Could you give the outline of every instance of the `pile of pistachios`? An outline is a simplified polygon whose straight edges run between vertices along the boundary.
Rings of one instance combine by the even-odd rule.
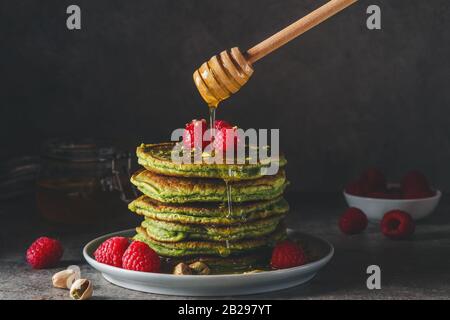
[[[57,288],[66,289],[70,289],[70,297],[75,300],[86,300],[92,297],[93,291],[93,286],[91,280],[81,278],[81,271],[79,267],[75,265],[71,265],[65,270],[58,272],[52,276],[52,280],[53,286]]]
[[[198,261],[188,265],[184,263],[180,263],[176,265],[174,269],[173,274],[178,275],[207,275],[211,272],[209,267],[204,263],[200,261]]]

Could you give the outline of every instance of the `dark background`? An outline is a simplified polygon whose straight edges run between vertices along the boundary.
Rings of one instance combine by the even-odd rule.
[[[218,1],[204,0],[74,1],[0,0],[0,116],[1,158],[37,153],[43,139],[61,136],[84,137],[111,137],[130,150],[142,142],[157,142],[169,139],[172,129],[182,126],[193,118],[207,117],[207,109],[192,83],[192,71],[212,55],[234,46],[246,49],[325,2],[308,0],[236,0]],[[450,191],[450,95],[449,91],[450,51],[450,1],[446,0],[361,1],[256,64],[254,76],[240,92],[219,107],[218,118],[226,119],[244,128],[280,128],[282,145],[289,161],[289,175],[293,191],[335,191],[365,167],[375,164],[395,179],[411,167],[423,170],[437,186]],[[66,27],[66,9],[69,4],[78,4],[82,11],[82,30],[70,32]],[[366,27],[366,9],[369,4],[379,4],[382,10],[382,30],[369,31]]]

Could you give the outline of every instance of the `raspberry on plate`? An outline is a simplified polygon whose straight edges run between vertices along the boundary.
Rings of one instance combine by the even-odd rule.
[[[356,234],[360,233],[365,230],[368,224],[368,220],[365,214],[361,210],[357,208],[351,207],[346,210],[339,220],[339,227],[342,232],[349,235]]]
[[[305,264],[307,260],[304,250],[298,245],[294,242],[287,240],[285,240],[278,243],[273,250],[272,254],[271,263],[271,267],[277,269],[282,269],[294,267],[299,266]]]
[[[228,122],[224,120],[216,120],[214,125],[215,129],[220,130],[224,128],[232,129],[232,125]]]
[[[40,269],[52,267],[56,265],[62,257],[63,253],[63,247],[59,241],[48,237],[40,237],[31,244],[26,253],[26,259],[29,264],[35,269]]]
[[[367,190],[370,192],[385,192],[387,186],[385,177],[381,171],[375,168],[369,168],[361,174],[360,180],[362,184],[366,186]]]
[[[94,253],[95,260],[101,263],[117,267],[122,267],[122,257],[129,245],[128,239],[124,237],[112,237],[103,242],[96,250]]]
[[[155,251],[146,244],[142,242],[138,241],[133,241],[125,252],[123,256],[123,262],[122,267],[125,269],[144,272],[154,272],[156,273],[160,271],[160,258]]]
[[[240,141],[237,131],[237,127],[230,128],[224,127],[223,126],[220,130],[218,129],[215,133],[213,145],[215,150],[223,151],[223,152],[227,151],[227,149],[229,145],[229,143],[233,143],[234,149],[235,152]]]
[[[183,143],[185,147],[189,149],[193,149],[197,146],[201,147],[202,149],[206,147],[211,142],[204,140],[204,135],[207,129],[207,123],[205,119],[199,120],[195,119],[186,124],[184,133],[183,134]]]
[[[410,236],[414,233],[415,228],[415,224],[411,216],[407,213],[403,211],[399,210],[393,210],[388,212],[384,215],[380,225],[382,233],[387,237],[394,240],[404,239]]]

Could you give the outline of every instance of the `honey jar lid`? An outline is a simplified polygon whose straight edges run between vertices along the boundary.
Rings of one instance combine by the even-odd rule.
[[[57,160],[73,162],[96,162],[111,161],[115,156],[117,151],[116,148],[111,141],[87,138],[83,139],[52,139],[47,141],[43,144],[41,153],[43,157]]]

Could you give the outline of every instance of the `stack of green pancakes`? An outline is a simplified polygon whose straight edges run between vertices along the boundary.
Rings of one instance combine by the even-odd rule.
[[[137,149],[138,162],[145,168],[132,175],[131,182],[144,194],[129,204],[129,209],[135,213],[144,217],[142,224],[136,229],[137,233],[133,239],[145,242],[161,256],[176,262],[202,261],[208,264],[213,271],[218,272],[224,269],[243,269],[254,267],[263,261],[267,261],[267,255],[276,242],[287,237],[282,221],[289,209],[287,202],[283,197],[284,190],[288,183],[284,171],[286,161],[282,155],[269,161],[277,161],[280,168],[276,175],[264,175],[264,168],[272,164],[267,161],[250,164],[181,164],[172,162],[171,155],[174,143],[140,145]]]

